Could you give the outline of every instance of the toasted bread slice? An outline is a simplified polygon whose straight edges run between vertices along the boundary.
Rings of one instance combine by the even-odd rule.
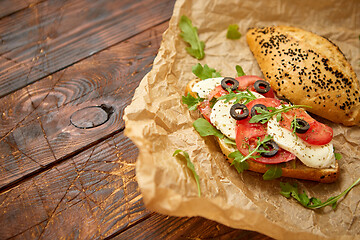
[[[359,82],[354,71],[344,55],[336,45],[325,38],[315,34],[298,28],[286,26],[270,26],[272,27],[256,28],[249,29],[246,35],[248,45],[259,65],[266,81],[270,83],[278,97],[289,99],[294,104],[307,105],[313,107],[307,111],[337,123],[341,123],[347,126],[360,125],[360,91]]]
[[[307,167],[300,160],[296,159],[295,162],[293,161],[282,164],[282,176],[285,177],[315,181],[323,183],[328,183],[335,182],[339,175],[339,165],[337,160],[334,168],[321,168],[323,169]],[[238,149],[234,146],[226,144],[223,140],[218,138],[214,136],[216,139],[222,152],[226,157],[231,164],[233,160],[227,156]],[[252,160],[247,160],[249,166],[249,170],[255,172],[261,173],[265,173],[269,169],[266,164],[259,163]],[[199,79],[194,79],[187,84],[185,92],[186,96],[189,92],[192,96],[197,97],[197,93],[192,92],[192,88]]]

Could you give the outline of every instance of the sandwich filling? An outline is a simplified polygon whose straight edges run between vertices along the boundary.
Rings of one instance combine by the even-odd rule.
[[[198,107],[204,117],[217,129],[229,139],[235,141],[237,149],[245,156],[256,147],[257,141],[269,135],[273,138],[266,144],[264,154],[252,160],[266,164],[275,164],[290,161],[298,158],[304,165],[314,168],[326,168],[335,167],[335,158],[331,141],[333,133],[331,128],[317,121],[310,116],[301,108],[296,108],[292,105],[276,99],[272,90],[266,82],[260,78],[255,76],[242,76],[235,79],[229,78],[211,78],[200,81],[193,86],[192,91],[197,93],[199,97],[205,99]]]

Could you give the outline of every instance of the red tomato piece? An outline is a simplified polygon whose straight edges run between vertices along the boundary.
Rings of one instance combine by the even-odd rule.
[[[224,90],[220,84],[219,86],[215,87],[210,93],[208,97],[208,100],[211,100],[213,97],[218,98],[222,96],[223,95],[229,94],[228,93],[228,91]]]
[[[242,120],[237,120],[236,133],[236,144],[239,151],[245,156],[249,154],[249,149],[252,150],[257,146],[258,138],[263,139],[267,134],[267,125],[259,123],[249,123],[251,116]],[[254,159],[253,160],[260,163],[269,164],[275,164],[289,161],[293,160],[297,157],[289,152],[285,150],[280,148],[278,152],[275,156],[271,157],[262,157]],[[250,102],[246,105],[250,112],[252,107],[256,104],[262,104],[268,107],[276,107],[281,105],[280,100],[272,98],[260,98]]]
[[[209,100],[205,100],[199,104],[198,107],[198,108],[202,115],[207,121],[211,123],[210,120],[210,116],[212,109],[211,109]]]
[[[258,80],[265,80],[257,76],[251,75],[245,75],[243,76],[238,77],[234,78],[239,82],[239,87],[238,89],[243,91],[249,88],[250,92],[251,91],[257,92],[256,91],[254,87],[254,83]],[[274,98],[275,96],[274,92],[273,92],[272,88],[266,93],[262,94],[264,97],[269,98]]]
[[[324,145],[328,143],[332,140],[333,136],[333,132],[332,128],[323,124],[319,122],[314,119],[302,109],[292,109],[286,113],[282,113],[282,120],[280,121],[280,125],[288,130],[293,131],[291,127],[291,123],[295,117],[302,119],[309,123],[310,127],[309,130],[304,133],[294,133],[299,137],[306,142],[310,144],[317,145]]]

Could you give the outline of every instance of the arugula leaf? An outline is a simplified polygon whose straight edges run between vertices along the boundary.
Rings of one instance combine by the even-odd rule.
[[[246,170],[250,168],[249,167],[248,163],[244,160],[243,161],[244,157],[243,154],[239,151],[238,150],[229,154],[228,157],[233,159],[233,163],[232,161],[231,165],[235,165],[234,166],[238,172],[239,173],[241,173]]]
[[[246,75],[243,70],[241,66],[237,65],[236,66],[237,75],[240,76],[238,77]]]
[[[199,176],[196,171],[194,166],[190,159],[189,154],[185,151],[178,149],[179,150],[175,150],[175,153],[174,151],[173,156],[175,156],[181,153],[182,153],[183,157],[184,156],[187,163],[187,167],[192,173],[195,179],[197,185],[198,193],[199,198],[201,195],[200,183]]]
[[[187,95],[188,96],[182,96],[182,102],[188,106],[189,110],[196,110],[199,102],[201,102],[205,99],[201,98],[197,98],[193,97],[189,92]]]
[[[233,158],[233,163],[232,161],[231,165],[234,165],[238,172],[240,173],[248,169],[248,163],[245,161],[252,158],[254,159],[262,156],[256,155],[253,154],[257,153],[261,151],[257,149],[261,146],[261,145],[268,141],[273,137],[269,135],[268,135],[262,140],[261,141],[259,137],[258,139],[257,146],[251,152],[249,149],[249,154],[245,156],[239,151],[238,150],[233,152],[228,155],[229,158]]]
[[[226,137],[224,139],[224,143],[231,145],[235,145],[236,147],[236,142],[235,141],[230,139]]]
[[[289,111],[291,109],[296,108],[300,108],[304,107],[311,108],[310,106],[304,105],[294,105],[288,106],[282,105],[282,108],[269,107],[268,106],[266,110],[259,107],[255,107],[256,110],[258,114],[253,116],[249,121],[249,123],[255,123],[259,122],[263,124],[270,120],[273,116],[276,116],[277,120],[279,118],[278,115],[280,113]]]
[[[211,68],[206,64],[205,63],[204,68],[199,62],[198,64],[192,67],[192,71],[196,76],[202,80],[210,78],[221,77],[221,74],[214,69],[215,68]]]
[[[226,36],[229,39],[240,39],[241,35],[242,34],[238,31],[239,27],[237,24],[230,24],[228,27],[228,28]]]
[[[278,178],[282,176],[282,170],[281,165],[277,164],[273,164],[275,165],[266,165],[270,168],[264,173],[263,178],[265,180],[272,180]]]
[[[225,99],[225,103],[226,103],[235,98],[237,99],[234,102],[234,104],[241,102],[239,101],[245,99],[245,102],[242,104],[246,104],[250,102],[251,101],[256,99],[255,95],[249,91],[247,88],[247,93],[243,92],[239,93],[234,92],[229,89],[226,90],[230,93],[221,96],[221,97],[218,98],[218,100],[222,100]]]
[[[337,160],[341,160],[342,159],[342,155],[339,153],[334,153],[336,161]]]
[[[333,209],[335,209],[337,205],[337,201],[343,197],[354,187],[358,184],[360,183],[360,178],[358,178],[355,182],[341,193],[339,195],[328,198],[327,200],[323,202],[319,199],[314,197],[309,198],[304,190],[303,193],[299,193],[297,184],[293,184],[280,182],[281,191],[280,194],[287,198],[293,197],[295,199],[301,204],[305,207],[311,209],[318,209],[327,206],[332,206]]]
[[[195,120],[193,124],[194,128],[199,132],[200,136],[208,136],[213,135],[222,139],[224,136],[222,133],[213,126],[206,120],[202,118],[198,118],[200,119]]]
[[[204,58],[205,54],[204,52],[205,44],[204,42],[199,40],[197,28],[192,25],[192,22],[187,16],[183,15],[180,20],[179,22],[179,26],[181,30],[180,36],[182,37],[184,41],[188,43],[191,46],[186,48],[186,51],[192,56],[200,60]]]

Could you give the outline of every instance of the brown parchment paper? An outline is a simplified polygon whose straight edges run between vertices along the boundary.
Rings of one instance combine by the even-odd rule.
[[[339,204],[335,211],[328,207],[316,211],[305,209],[299,204],[280,195],[279,181],[297,182],[300,188],[306,190],[310,196],[316,196],[324,201],[329,197],[340,193],[360,177],[360,127],[346,127],[326,121],[334,130],[334,146],[343,156],[341,162],[341,175],[336,183],[326,184],[288,179],[264,181],[260,174],[249,172],[238,174],[235,169],[229,166],[212,137],[202,138],[192,127],[192,122],[200,116],[197,112],[189,112],[186,106],[180,102],[186,85],[194,76],[191,71],[191,67],[199,62],[221,71],[223,76],[236,76],[235,65],[240,64],[246,73],[263,76],[246,43],[245,34],[247,29],[252,26],[289,25],[303,28],[328,38],[338,45],[351,63],[358,76],[360,75],[359,38],[360,10],[360,1],[356,0],[291,0],[257,0],[216,0],[212,1],[202,0],[193,1],[181,0],[176,2],[168,30],[164,33],[162,43],[152,69],[141,82],[135,93],[132,103],[125,109],[126,135],[139,147],[139,156],[136,164],[137,178],[146,205],[149,209],[165,214],[179,216],[201,216],[235,228],[257,231],[277,239],[360,239],[360,186],[355,187]],[[199,38],[206,43],[204,60],[199,61],[186,53],[185,49],[186,45],[179,36],[178,21],[183,14],[188,16],[199,31]],[[202,195],[198,198],[195,180],[182,160],[171,156],[177,148],[188,152],[200,179]],[[226,40],[227,25],[237,23],[243,36],[240,40]]]

